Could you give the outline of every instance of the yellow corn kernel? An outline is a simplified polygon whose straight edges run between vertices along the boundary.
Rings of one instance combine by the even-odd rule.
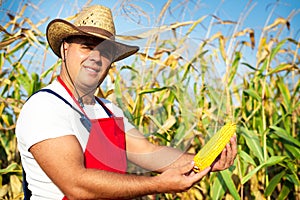
[[[208,142],[203,146],[199,152],[195,155],[194,160],[195,164],[194,171],[198,172],[210,166],[217,157],[222,151],[230,140],[230,139],[234,134],[236,131],[236,124],[232,122],[228,122],[230,123],[225,124],[216,134],[212,136]]]

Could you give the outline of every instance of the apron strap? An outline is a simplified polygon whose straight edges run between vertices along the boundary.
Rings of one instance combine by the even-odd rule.
[[[96,101],[100,104],[106,113],[109,117],[114,117],[114,116],[113,112],[110,111],[100,99],[101,98],[99,98],[95,96]]]
[[[47,92],[54,95],[63,101],[75,111],[80,115],[80,120],[83,125],[87,130],[89,133],[92,125],[90,121],[86,115],[81,112],[77,109],[70,103],[60,95],[52,90],[50,89],[42,89],[36,92]]]

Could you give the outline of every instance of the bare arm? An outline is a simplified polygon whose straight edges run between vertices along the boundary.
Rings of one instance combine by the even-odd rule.
[[[171,147],[155,145],[151,143],[136,129],[132,129],[126,133],[126,144],[127,156],[130,161],[136,164],[145,169],[158,172],[162,172],[168,169],[184,165],[188,162],[192,162],[194,155],[190,154],[186,154],[183,152]]]
[[[136,129],[131,129],[126,135],[126,139],[127,155],[129,160],[146,169],[153,171],[162,172],[168,169],[176,167],[181,166],[188,162],[192,162],[194,155],[185,153],[176,149],[164,146],[158,146],[151,143]],[[220,155],[215,161],[212,165],[212,171],[218,171],[226,169],[232,165],[237,154],[237,149],[236,136],[234,136],[226,146]]]
[[[192,170],[193,166],[192,162],[187,162],[183,165],[179,167],[166,170],[160,176],[150,177],[131,175],[127,175],[109,172],[101,170],[89,169],[85,168],[84,163],[84,156],[80,145],[75,137],[70,135],[53,139],[49,139],[38,143],[32,146],[30,150],[34,157],[41,167],[50,178],[61,190],[69,199],[94,199],[109,198],[113,199],[122,198],[131,198],[150,194],[168,192],[178,192],[186,190],[208,173],[210,169],[208,168],[200,173],[197,174],[183,175]]]

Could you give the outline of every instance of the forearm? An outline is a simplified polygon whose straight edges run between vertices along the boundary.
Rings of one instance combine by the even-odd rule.
[[[151,143],[136,129],[132,129],[126,134],[127,154],[128,159],[132,162],[138,165],[143,168],[151,171],[162,172],[170,168],[184,165],[184,164],[193,160],[193,155],[188,154],[181,151],[177,149],[165,146],[161,146],[155,145]]]
[[[128,199],[149,194],[163,192],[163,185],[161,181],[160,177],[152,177],[123,174],[114,173],[100,170],[88,169],[84,169],[80,175],[74,178],[71,183],[73,184],[72,187],[67,187],[70,189],[65,192],[69,199],[107,199],[105,198],[114,199]]]
[[[175,149],[171,147],[164,147],[166,152],[167,153],[163,154],[164,159],[166,160],[170,159],[169,161],[169,165],[165,165],[167,166],[161,170],[165,171],[166,169],[183,166],[184,164],[188,162],[192,162],[193,160],[194,154],[192,154]],[[177,159],[174,159],[176,156],[177,153]],[[174,161],[174,162],[171,161],[174,160]],[[168,164],[167,162],[166,164]],[[158,156],[159,158],[159,155]]]
[[[145,153],[132,153],[128,154],[128,156],[132,162],[136,163],[137,164],[141,167],[147,169],[151,171],[160,172],[162,172],[170,168],[172,168],[182,166],[188,162],[192,161],[194,155],[182,152],[182,151],[170,147],[164,146],[154,146],[151,152]]]

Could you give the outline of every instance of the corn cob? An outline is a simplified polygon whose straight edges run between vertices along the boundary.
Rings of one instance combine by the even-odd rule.
[[[198,172],[210,166],[216,158],[222,151],[230,140],[231,136],[232,137],[236,130],[236,124],[232,122],[228,122],[230,123],[225,124],[217,133],[210,138],[210,139],[196,155],[194,158],[195,166],[193,171]]]

